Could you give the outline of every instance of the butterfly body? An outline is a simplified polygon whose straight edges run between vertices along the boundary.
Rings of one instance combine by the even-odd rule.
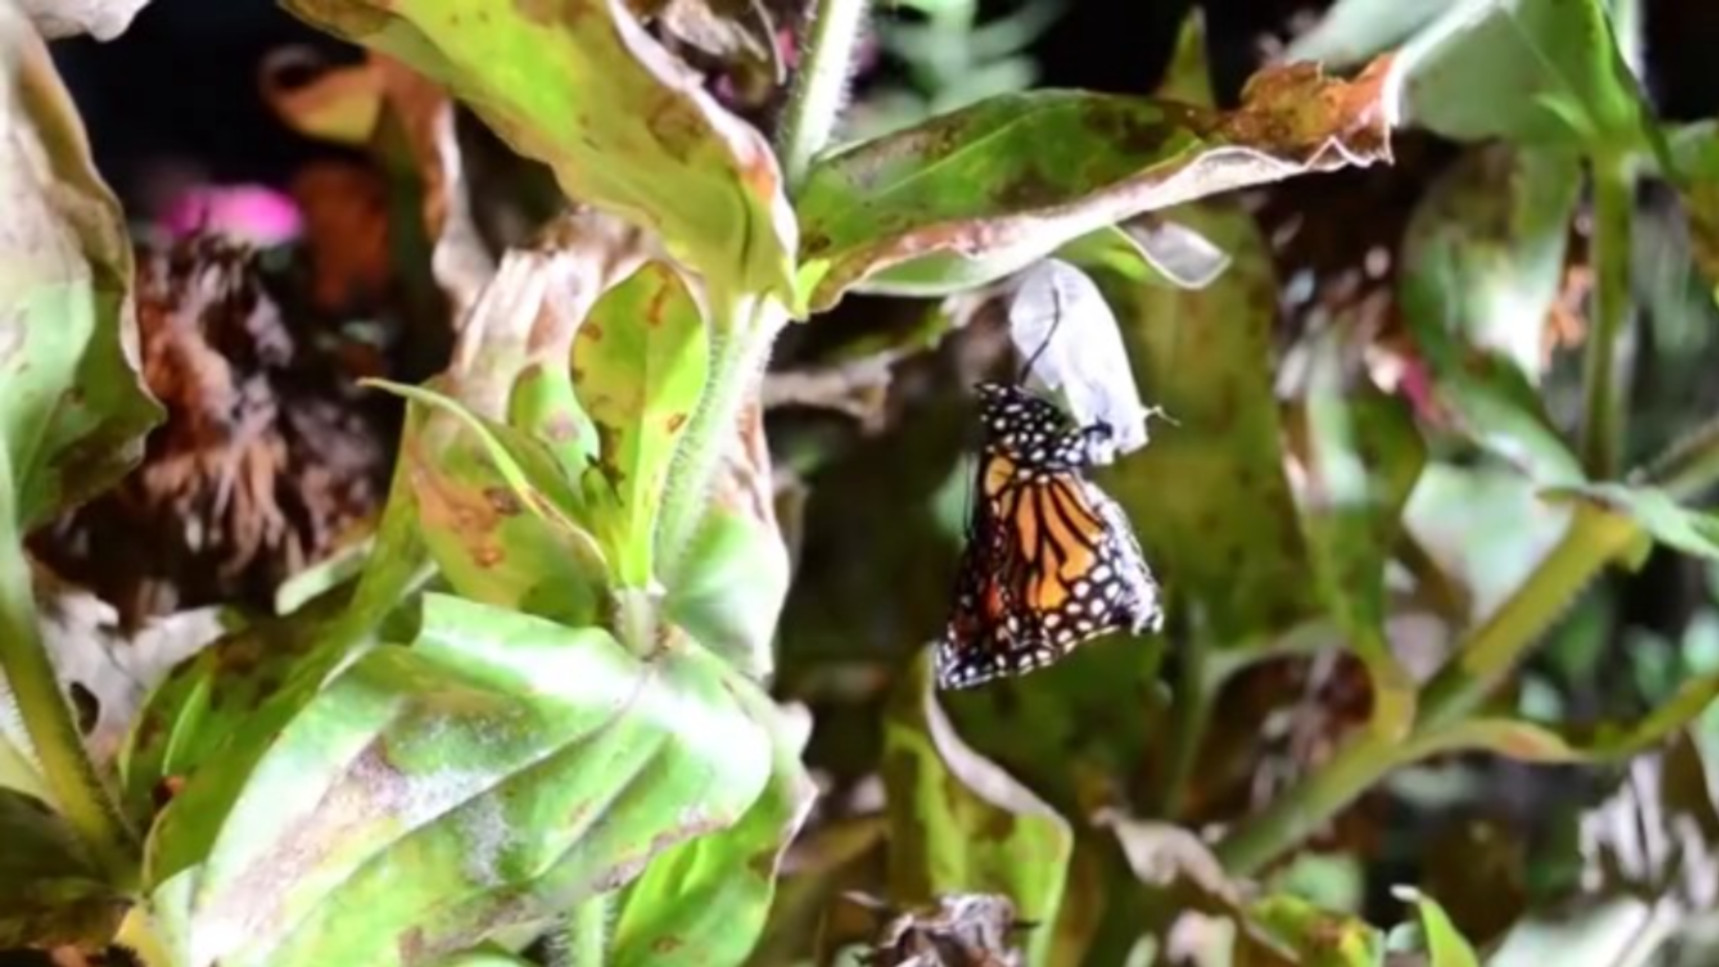
[[[977,469],[976,497],[960,567],[953,615],[935,650],[936,678],[941,689],[967,688],[1045,667],[1092,638],[1118,631],[1143,632],[1161,627],[1158,589],[1123,510],[1084,475],[1110,443],[1111,429],[1101,424],[1075,428],[1059,409],[1018,386],[980,384],[985,441]]]

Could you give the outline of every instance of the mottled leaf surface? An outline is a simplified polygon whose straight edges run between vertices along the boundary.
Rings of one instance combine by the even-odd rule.
[[[387,53],[443,84],[471,107],[519,153],[550,165],[567,195],[655,230],[674,255],[725,289],[788,295],[795,228],[772,152],[761,134],[720,107],[693,74],[652,38],[619,0],[520,0],[499,4],[481,0],[289,0],[289,11],[350,41]]]
[[[751,687],[697,649],[674,649],[641,663],[600,629],[579,630],[453,598],[428,595],[419,635],[410,648],[383,644],[363,654],[276,728],[246,731],[235,743],[263,748],[241,775],[231,775],[217,758],[191,777],[151,833],[145,880],[155,921],[181,964],[194,965],[424,964],[481,942],[501,927],[538,921],[594,893],[625,885],[659,853],[696,836],[729,828],[757,801],[771,774],[770,732],[739,695]]]
[[[1250,81],[1243,106],[1227,114],[1176,102],[1066,90],[1040,90],[994,97],[907,129],[830,154],[814,165],[795,204],[802,226],[798,288],[813,311],[830,307],[855,283],[877,276],[917,279],[918,294],[954,291],[1005,276],[1074,239],[1133,216],[1230,189],[1389,158],[1388,113],[1379,97],[1388,62],[1380,60],[1352,82],[1327,79],[1311,62],[1267,69]]]

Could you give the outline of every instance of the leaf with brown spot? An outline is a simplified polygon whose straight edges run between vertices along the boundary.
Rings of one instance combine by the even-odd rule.
[[[342,669],[282,721],[248,720],[191,776],[152,829],[144,879],[152,920],[177,963],[193,967],[294,967],[329,964],[426,965],[524,924],[540,922],[594,893],[623,886],[667,849],[738,823],[768,786],[774,727],[756,715],[766,696],[699,649],[671,648],[646,663],[628,654],[611,636],[441,595],[425,595],[420,629],[410,646],[379,644]]]
[[[796,231],[773,153],[761,133],[721,108],[690,70],[678,63],[615,0],[565,0],[552,4],[479,0],[288,0],[289,11],[354,43],[390,54],[437,81],[469,105],[520,154],[548,163],[568,196],[646,226],[659,234],[672,254],[724,289],[788,296]]]
[[[698,404],[708,376],[710,341],[698,306],[679,273],[661,262],[649,262],[603,297],[593,308],[573,344],[572,364],[581,376],[574,389],[595,423],[603,444],[597,459],[615,487],[620,516],[610,550],[620,580],[628,587],[647,587],[657,575],[653,559],[658,512],[686,413]]]
[[[798,293],[813,310],[827,309],[851,288],[918,295],[946,294],[1008,275],[1077,238],[1133,216],[1244,186],[1390,158],[1388,106],[1381,99],[1390,61],[1382,57],[1353,81],[1327,79],[1310,63],[1269,68],[1250,81],[1242,107],[1227,113],[1174,101],[1064,90],[1041,90],[995,97],[902,131],[835,152],[814,164],[796,204],[803,228]]]
[[[921,652],[900,684],[886,714],[882,775],[887,795],[889,884],[891,900],[904,904],[930,904],[941,894],[975,892],[1001,894],[1013,902],[1019,919],[1041,925],[1025,939],[1029,962],[1040,963],[1057,938],[1056,920],[1065,900],[1065,885],[1075,837],[1068,822],[997,765],[981,757],[957,735],[931,687],[928,650]]]

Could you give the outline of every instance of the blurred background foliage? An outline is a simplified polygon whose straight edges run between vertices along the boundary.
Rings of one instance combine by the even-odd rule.
[[[936,300],[857,295],[783,335],[765,383],[766,428],[795,577],[776,637],[775,695],[812,713],[806,759],[822,795],[791,851],[755,964],[828,963],[870,945],[883,963],[983,964],[998,931],[1033,964],[1321,964],[1402,963],[1465,964],[1459,933],[1496,966],[1719,963],[1719,708],[1719,524],[1702,513],[1719,459],[1719,127],[1719,6],[1699,0],[1510,1],[1480,27],[1438,0],[1025,0],[900,0],[870,17],[841,137],[871,138],[1008,90],[1071,86],[1234,107],[1255,71],[1291,56],[1350,71],[1377,53],[1461,32],[1409,79],[1392,163],[1298,177],[1142,216],[1131,231],[1198,233],[1165,250],[1222,270],[1198,286],[1097,267],[1145,399],[1168,412],[1149,447],[1098,475],[1126,509],[1170,598],[1163,635],[1096,642],[1028,679],[927,699],[923,648],[946,621],[975,444],[973,383],[1014,366],[995,291]],[[349,392],[359,375],[417,382],[446,363],[448,296],[430,279],[410,152],[301,94],[364,57],[259,0],[155,0],[119,40],[57,42],[55,57],[142,244],[145,343],[151,299],[205,321],[195,349],[236,366],[232,378],[295,413],[262,448],[287,484],[213,540],[171,533],[214,470],[164,441],[120,491],[36,532],[32,550],[63,579],[99,592],[123,628],[213,604],[269,609],[284,580],[360,546],[384,495],[398,405]],[[257,254],[197,257],[228,283],[194,287],[162,242],[188,192],[260,186],[290,198],[298,227]],[[545,175],[463,115],[459,133],[489,250],[524,240],[555,206]],[[766,126],[778,108],[759,66],[723,78],[732,109]],[[147,574],[102,552],[116,532],[163,549]],[[785,37],[799,12],[766,2],[763,22]],[[296,353],[270,355],[282,327],[302,338]],[[951,894],[1007,895],[1002,914]],[[267,233],[235,214],[228,230]]]

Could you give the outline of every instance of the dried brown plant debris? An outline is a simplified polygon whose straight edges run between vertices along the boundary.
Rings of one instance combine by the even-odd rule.
[[[355,386],[339,335],[294,323],[265,289],[257,251],[207,234],[184,241],[162,254],[140,253],[136,300],[144,374],[149,389],[165,406],[168,419],[149,436],[144,461],[112,491],[43,528],[32,537],[31,548],[48,566],[111,602],[129,629],[151,616],[224,601],[268,609],[279,583],[363,533],[384,499],[392,439],[376,398]]]

